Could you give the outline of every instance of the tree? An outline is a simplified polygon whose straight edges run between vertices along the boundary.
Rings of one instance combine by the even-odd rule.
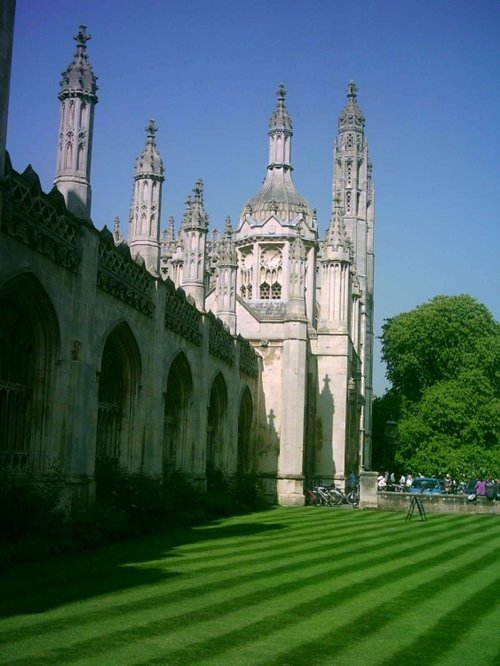
[[[382,342],[382,355],[387,364],[387,377],[391,381],[390,404],[400,404],[396,434],[392,442],[383,441],[386,450],[393,448],[395,466],[426,475],[442,475],[449,473],[461,478],[479,476],[500,477],[500,327],[486,307],[469,296],[438,296],[427,303],[386,321],[383,327]],[[387,405],[388,401],[380,405],[374,404],[374,424]]]
[[[470,296],[438,296],[409,312],[401,314],[387,320],[382,329],[382,357],[387,366],[387,377],[395,390],[400,391],[406,400],[417,401],[421,398],[423,390],[444,379],[456,378],[465,364],[476,367],[479,360],[479,351],[484,345],[484,338],[499,337],[499,326],[488,309]]]

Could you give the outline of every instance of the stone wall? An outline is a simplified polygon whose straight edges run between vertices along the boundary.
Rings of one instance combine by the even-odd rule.
[[[493,514],[500,515],[500,502],[496,501],[492,501],[485,498],[478,498],[476,502],[472,502],[468,500],[466,495],[438,495],[432,496],[420,495],[426,513],[456,513]],[[377,509],[387,511],[396,511],[407,512],[409,508],[411,500],[414,495],[406,493],[382,492],[377,492]]]

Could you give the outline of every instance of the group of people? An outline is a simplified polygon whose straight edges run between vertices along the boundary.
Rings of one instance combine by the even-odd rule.
[[[384,473],[380,473],[377,478],[377,486],[378,490],[385,490],[397,492],[407,492],[413,484],[414,478],[412,474],[402,474],[397,481],[394,472],[387,471]],[[500,499],[500,479],[488,480],[481,479],[476,482],[474,488],[470,488],[469,496],[474,498],[484,496],[490,499]],[[443,494],[455,494],[464,492],[466,485],[465,483],[460,483],[453,477],[449,474],[447,474],[440,482]]]
[[[491,500],[500,500],[500,479],[492,480],[488,480],[480,479],[475,483],[474,493],[469,494],[469,499],[475,500],[478,497],[485,497]]]
[[[399,492],[403,492],[411,486],[413,482],[413,476],[410,474],[401,476],[397,482],[394,472],[390,473],[388,471],[384,474],[380,473],[377,478],[377,486],[378,490],[386,490]]]

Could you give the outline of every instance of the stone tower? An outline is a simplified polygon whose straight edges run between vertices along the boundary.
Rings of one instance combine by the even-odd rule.
[[[359,457],[359,436],[357,421],[359,414],[356,375],[358,363],[357,351],[352,338],[353,298],[353,283],[354,275],[352,246],[346,231],[339,199],[337,199],[322,248],[319,264],[320,272],[320,287],[318,294],[319,316],[316,347],[318,395],[316,403],[316,422],[321,426],[317,429],[312,468],[315,474],[325,480],[343,482],[351,468],[357,470]]]
[[[160,221],[162,184],[164,180],[164,167],[159,153],[156,147],[155,136],[158,129],[154,120],[151,120],[145,130],[147,134],[145,148],[138,157],[135,166],[134,187],[130,212],[128,240],[132,256],[139,255],[143,258],[147,269],[155,275],[159,275],[160,251]]]
[[[234,245],[233,234],[233,230],[230,218],[226,219],[224,235],[219,244],[219,248],[217,266],[216,289],[216,315],[226,324],[233,335],[236,333],[236,281],[237,257]]]
[[[238,253],[238,288],[242,306],[237,321],[238,333],[252,340],[262,356],[264,365],[263,388],[266,397],[267,433],[263,434],[261,446],[267,453],[260,456],[265,471],[277,475],[277,493],[280,503],[290,505],[303,503],[303,467],[307,393],[308,355],[308,318],[314,319],[315,265],[317,230],[315,214],[306,200],[298,193],[292,180],[292,123],[285,104],[286,89],[280,84],[277,91],[277,102],[269,123],[269,157],[266,175],[262,187],[243,207],[235,240]],[[267,456],[273,441],[278,452],[276,469],[265,469]]]
[[[355,269],[360,293],[359,352],[361,366],[359,370],[360,378],[360,393],[363,397],[364,403],[361,408],[360,423],[360,455],[361,465],[370,469],[371,433],[372,369],[373,341],[373,300],[374,278],[373,228],[374,218],[374,191],[371,174],[372,169],[368,154],[368,146],[364,131],[365,123],[364,116],[357,103],[357,88],[352,80],[347,87],[347,102],[338,119],[338,132],[334,148],[333,202],[339,201],[344,213],[344,221],[347,233],[352,243]]]
[[[54,183],[63,195],[68,209],[77,216],[89,219],[91,207],[91,192],[90,179],[94,108],[98,100],[96,94],[97,88],[96,77],[87,59],[86,43],[91,37],[86,31],[86,26],[82,25],[74,38],[77,44],[73,60],[62,75],[61,88],[58,96],[61,104],[56,174]]]
[[[182,286],[186,293],[193,298],[196,306],[201,310],[205,310],[205,272],[206,250],[206,237],[208,229],[208,217],[204,209],[203,192],[203,180],[197,180],[193,189],[193,197],[188,197],[181,227],[183,258]]]

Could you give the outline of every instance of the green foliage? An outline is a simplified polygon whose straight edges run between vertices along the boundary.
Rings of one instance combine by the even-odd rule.
[[[405,470],[426,475],[442,475],[449,473],[459,478],[471,478],[481,475],[493,478],[500,477],[500,327],[486,308],[468,296],[439,296],[413,310],[388,320],[383,328],[382,353],[388,369],[387,374],[393,385],[387,395],[374,404],[374,440],[376,419],[385,419],[387,411],[386,403],[399,403],[398,425],[395,439],[391,443],[383,433],[378,444],[388,454],[394,454],[394,465]]]
[[[480,354],[489,344],[485,338],[499,335],[499,327],[486,307],[469,296],[439,296],[407,313],[403,313],[387,320],[382,329],[382,357],[387,366],[387,376],[393,388],[400,392],[407,400],[415,401],[419,400],[424,389],[444,379],[456,378],[464,366],[470,364],[476,367]]]
[[[39,478],[29,472],[21,474],[4,469],[0,471],[0,534],[3,539],[10,541],[16,541],[28,536],[45,536],[53,534],[60,530],[64,517],[64,513],[61,507],[64,484],[60,476],[54,472]]]
[[[61,508],[64,484],[60,476],[52,475],[40,480],[28,474],[21,475],[4,472],[0,480],[0,568],[12,563],[40,559],[62,552],[83,548],[94,548],[103,544],[174,527],[201,524],[222,516],[227,516],[266,507],[257,477],[243,475],[233,479],[222,470],[210,470],[208,493],[198,490],[180,473],[168,474],[164,479],[141,473],[128,473],[113,460],[100,460],[96,466],[96,501],[86,508],[74,510],[71,516]]]
[[[396,424],[399,419],[401,410],[401,398],[398,392],[392,389],[383,396],[375,399],[373,403],[372,440],[372,465],[375,470],[394,470],[394,461],[396,450]]]

